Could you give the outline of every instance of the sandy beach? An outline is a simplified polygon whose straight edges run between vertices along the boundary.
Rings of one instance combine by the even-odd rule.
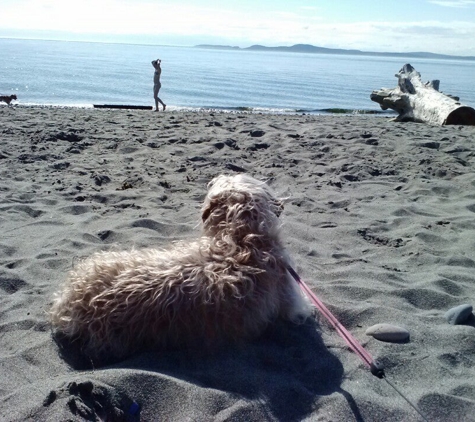
[[[64,350],[54,341],[46,313],[58,288],[76,260],[100,250],[164,246],[177,239],[195,239],[200,233],[200,210],[208,182],[217,175],[244,172],[267,182],[280,196],[289,198],[282,216],[284,240],[300,276],[374,357],[384,362],[387,377],[421,409],[430,421],[475,421],[475,317],[459,325],[450,325],[443,314],[457,305],[475,304],[475,126],[434,127],[416,123],[396,123],[385,117],[361,116],[271,115],[200,112],[165,112],[0,106],[0,421],[380,421],[420,421],[424,420],[384,381],[374,377],[318,312],[303,327],[277,320],[259,340],[208,355],[183,351],[142,353],[104,367],[92,367],[74,350]],[[383,342],[365,334],[368,328],[381,322],[408,329],[411,339],[404,343]]]

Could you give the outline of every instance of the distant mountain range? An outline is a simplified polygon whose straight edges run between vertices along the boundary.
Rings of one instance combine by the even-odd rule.
[[[291,46],[286,46],[270,47],[259,45],[253,45],[249,47],[242,48],[233,46],[201,44],[194,47],[196,48],[217,49],[232,50],[255,51],[274,51],[304,53],[329,54],[344,55],[373,56],[399,57],[416,58],[450,59],[463,60],[470,60],[475,61],[475,56],[456,56],[424,52],[409,52],[405,53],[383,52],[370,52],[352,49],[337,49],[320,47],[306,44],[298,44]]]

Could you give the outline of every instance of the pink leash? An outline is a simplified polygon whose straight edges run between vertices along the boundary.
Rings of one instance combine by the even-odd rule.
[[[369,368],[372,374],[381,379],[383,379],[403,398],[412,406],[426,422],[428,420],[422,412],[400,391],[388,380],[384,372],[384,369],[381,363],[375,360],[371,356],[351,333],[347,330],[321,301],[298,275],[292,267],[288,266],[287,269],[291,275],[295,280],[302,290],[309,298],[318,309],[322,313],[348,345],[352,351],[358,355],[361,359]]]
[[[374,360],[371,355],[367,352],[354,336],[345,328],[331,312],[312,291],[293,269],[290,265],[287,269],[303,291],[311,300],[318,309],[327,319],[331,323],[338,333],[345,341],[353,352],[357,354],[361,359],[369,368],[372,374],[380,378],[384,378],[385,375],[383,367],[379,362]]]

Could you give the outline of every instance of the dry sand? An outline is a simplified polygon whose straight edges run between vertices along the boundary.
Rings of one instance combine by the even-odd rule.
[[[261,338],[243,347],[207,355],[182,352],[143,353],[105,367],[91,369],[75,350],[61,350],[52,338],[45,311],[74,260],[102,249],[161,246],[177,239],[195,238],[199,232],[199,210],[209,181],[218,174],[244,171],[267,182],[281,195],[290,197],[283,216],[285,241],[303,279],[371,353],[385,364],[387,376],[433,421],[475,421],[475,324],[473,315],[465,325],[449,325],[443,314],[456,305],[475,302],[475,127],[432,127],[420,124],[397,123],[375,116],[288,116],[210,113],[154,113],[145,111],[0,107],[0,419],[4,421],[78,421],[82,420],[177,421],[421,421],[419,415],[384,382],[371,375],[359,359],[319,315],[302,327],[277,321]],[[395,324],[411,331],[410,341],[403,344],[384,343],[364,334],[367,328],[378,323]],[[129,412],[135,401],[140,411]]]

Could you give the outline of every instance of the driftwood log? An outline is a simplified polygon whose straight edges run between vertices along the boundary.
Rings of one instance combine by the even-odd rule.
[[[395,75],[398,79],[398,87],[391,89],[384,88],[380,90],[374,90],[370,96],[371,100],[379,103],[383,110],[392,109],[400,113],[395,121],[408,121],[421,122],[436,125],[475,125],[475,109],[461,104],[458,97],[445,94],[439,91],[439,81],[436,80],[425,83],[421,82],[421,75],[409,64],[405,64],[401,70]]]

